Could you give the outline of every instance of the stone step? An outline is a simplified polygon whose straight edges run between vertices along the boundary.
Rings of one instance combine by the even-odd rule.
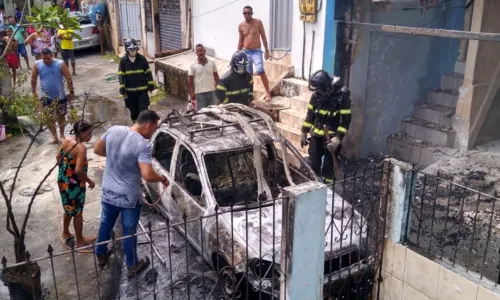
[[[312,92],[308,90],[308,83],[307,81],[294,78],[287,78],[282,81],[282,85],[281,90],[282,95],[287,97],[289,98],[293,97],[300,96],[304,99],[310,99]]]
[[[254,99],[258,100],[261,96],[266,94],[265,89],[262,87],[254,87],[253,92]]]
[[[260,76],[256,75],[253,76],[254,85],[254,89],[257,88],[265,89],[263,84]],[[270,89],[278,80],[273,78],[268,78],[269,82]]]
[[[300,130],[304,121],[305,117],[305,114],[303,114],[292,109],[287,109],[285,110],[281,110],[279,113],[279,120],[280,122]]]
[[[455,132],[452,128],[448,128],[440,125],[415,118],[409,117],[402,120],[402,125],[401,132],[412,138],[429,142],[434,145],[443,146],[448,146],[452,147],[454,142]]]
[[[456,105],[458,100],[458,92],[454,90],[446,89],[434,89],[429,93],[428,102],[430,103],[456,109]]]
[[[294,73],[294,69],[293,65],[289,64],[284,64],[279,61],[271,60],[267,60],[269,61],[264,61],[264,69],[269,79],[270,78],[278,78],[285,72],[292,74]],[[254,72],[256,71],[254,65]]]
[[[295,97],[290,97],[288,98],[290,102],[290,108],[298,112],[299,112],[305,116],[307,112],[309,101],[310,100],[305,98],[302,96],[293,96]]]
[[[281,122],[277,122],[276,125],[283,136],[286,139],[291,143],[294,147],[302,152],[307,153],[307,147],[301,148],[300,141],[301,133],[300,129],[295,128]]]
[[[432,103],[426,103],[428,104],[423,104],[416,107],[414,113],[413,117],[420,119],[433,123],[435,123],[448,128],[453,128],[454,119],[455,113],[455,108],[446,107],[441,105],[437,105]]]
[[[428,166],[435,162],[439,159],[434,154],[435,148],[431,145],[425,141],[420,140],[416,140],[406,135],[400,134],[396,134],[388,137],[387,141],[388,147],[388,152],[396,158],[403,161],[417,164],[424,167]]]
[[[452,73],[443,74],[441,80],[441,88],[445,89],[449,89],[453,90],[458,91],[461,86],[463,85],[464,75],[459,73],[452,72]]]

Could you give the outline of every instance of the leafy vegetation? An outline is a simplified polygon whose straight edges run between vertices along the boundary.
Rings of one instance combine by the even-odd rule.
[[[33,15],[27,17],[28,22],[32,23],[37,31],[40,31],[44,28],[53,28],[67,30],[77,30],[81,29],[80,24],[77,17],[73,16],[70,16],[69,11],[64,9],[59,6],[43,6],[41,7],[34,7],[30,9]],[[72,36],[80,40],[81,40],[81,36],[73,32],[69,32]]]

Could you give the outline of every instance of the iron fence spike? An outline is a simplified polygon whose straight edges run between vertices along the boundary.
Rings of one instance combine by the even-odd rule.
[[[48,246],[47,252],[52,256],[54,250],[52,246],[51,245],[50,243]]]

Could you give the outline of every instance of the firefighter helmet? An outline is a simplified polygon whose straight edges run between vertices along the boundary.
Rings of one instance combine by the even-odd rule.
[[[238,74],[243,74],[248,64],[248,58],[246,54],[242,51],[236,51],[233,55],[231,59],[230,65],[233,71],[237,73]]]
[[[138,45],[135,39],[129,38],[124,43],[125,50],[128,52],[128,51],[132,51],[137,50],[139,49]]]
[[[309,80],[309,82],[308,87],[310,91],[316,91],[318,90],[323,92],[327,92],[331,89],[333,81],[329,74],[326,71],[322,70],[318,70],[312,74]]]

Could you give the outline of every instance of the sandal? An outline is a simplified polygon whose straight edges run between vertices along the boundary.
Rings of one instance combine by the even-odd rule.
[[[71,243],[74,242],[75,237],[74,235],[70,235],[72,236],[65,238],[67,237],[60,236],[60,239],[62,243],[67,249],[71,249]]]
[[[146,256],[144,259],[140,259],[136,265],[132,267],[128,267],[127,276],[130,279],[135,277],[140,273],[146,269],[147,269],[150,263],[150,261],[149,257]]]
[[[91,237],[93,238],[88,238],[85,243],[81,246],[75,246],[78,248],[86,247],[95,244],[97,237]],[[92,253],[94,252],[94,248],[88,248],[84,249],[76,250],[77,253]]]
[[[59,140],[56,138],[54,138],[49,141],[49,145],[54,145],[59,143]]]

